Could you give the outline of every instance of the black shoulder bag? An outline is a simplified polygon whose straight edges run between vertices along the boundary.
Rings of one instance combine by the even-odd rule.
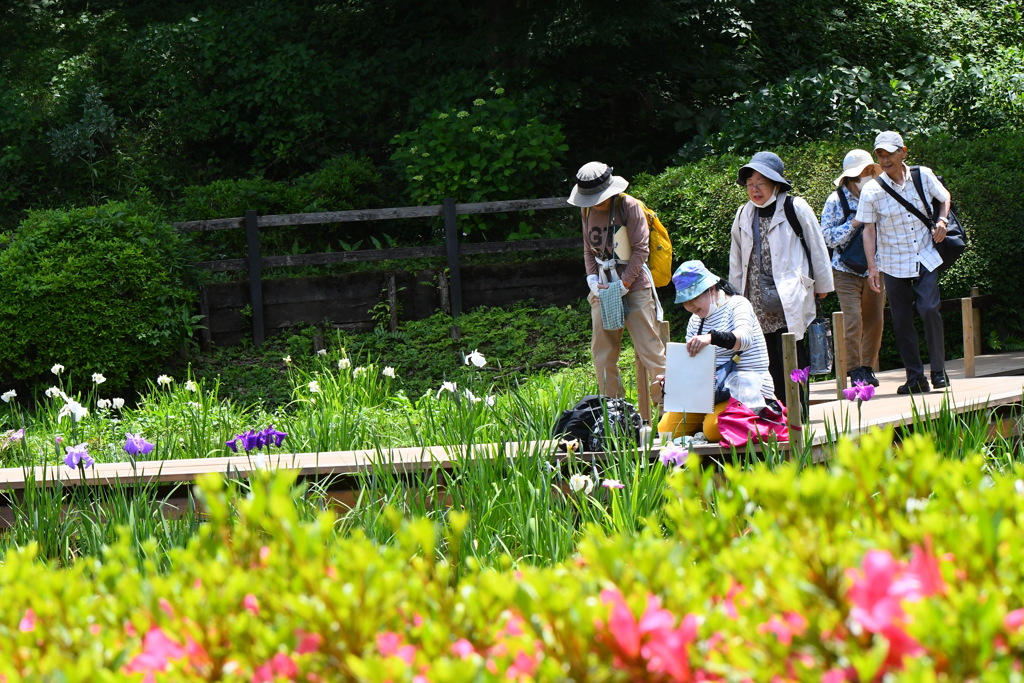
[[[868,268],[863,241],[863,223],[853,230],[845,244],[837,247],[836,250],[839,254],[839,259],[842,264],[853,272],[859,274],[867,273]],[[854,213],[850,207],[843,187],[838,187],[837,192],[844,214],[844,222],[850,218]]]

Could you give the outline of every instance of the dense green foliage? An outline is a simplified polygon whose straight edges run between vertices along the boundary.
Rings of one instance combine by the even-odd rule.
[[[10,381],[44,383],[53,379],[49,371],[54,362],[105,375],[111,387],[126,388],[178,351],[197,323],[190,311],[196,292],[186,281],[189,258],[179,235],[144,202],[130,204],[113,202],[96,207],[71,210],[35,211],[28,216],[0,256],[0,332],[0,374]]]
[[[592,523],[575,535],[571,557],[550,567],[530,567],[519,545],[504,553],[479,526],[490,516],[515,515],[513,510],[446,508],[437,495],[427,516],[406,518],[387,507],[353,528],[329,510],[316,515],[318,492],[294,486],[294,473],[255,473],[247,485],[225,484],[221,476],[203,480],[196,494],[208,517],[185,542],[163,555],[130,524],[101,553],[64,568],[39,562],[42,545],[7,551],[0,573],[9,595],[0,608],[0,674],[9,680],[130,681],[149,674],[181,681],[254,680],[450,681],[567,680],[681,682],[698,680],[823,681],[1013,680],[1024,656],[1024,557],[1017,539],[1024,521],[1020,465],[997,468],[980,456],[945,460],[923,436],[893,447],[888,434],[874,433],[856,447],[844,441],[833,467],[728,469],[715,479],[710,469],[652,465],[667,483],[646,519],[628,516],[634,481],[619,489],[546,488],[535,495]],[[543,539],[551,522],[547,509],[518,502],[534,514],[521,529]],[[528,479],[510,462],[509,481],[481,491],[481,502]],[[455,469],[467,471],[495,466],[464,459]],[[544,471],[544,455],[522,458],[535,471]]]
[[[252,1],[53,0],[9,3],[0,14],[0,41],[6,48],[0,61],[0,191],[5,227],[13,227],[26,209],[126,198],[144,186],[169,202],[187,186],[251,176],[291,180],[346,152],[370,159],[385,175],[381,200],[391,206],[403,200],[491,187],[494,192],[558,194],[579,163],[602,157],[623,170],[659,172],[678,152],[686,159],[710,150],[749,153],[752,149],[896,127],[910,132],[972,135],[997,127],[1020,127],[1022,113],[1021,46],[1024,39],[1019,3],[999,0],[857,0],[833,6],[810,1],[642,0],[627,9],[609,0],[586,6],[564,0],[527,4],[512,0],[429,2],[266,3]],[[507,111],[480,126],[490,139],[536,120],[546,131],[519,145],[475,145],[471,134],[456,142],[457,155],[406,173],[410,160],[401,150],[452,137],[456,128],[438,129],[437,113],[469,111],[491,83],[503,84]],[[503,182],[513,148],[551,170]],[[425,195],[420,175],[433,185]],[[456,165],[468,165],[455,179]]]

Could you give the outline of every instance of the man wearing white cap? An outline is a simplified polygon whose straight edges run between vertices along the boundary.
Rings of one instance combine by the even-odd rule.
[[[872,290],[867,281],[867,264],[858,260],[863,257],[863,224],[856,220],[855,216],[862,190],[881,171],[869,152],[855,148],[845,155],[842,174],[835,180],[836,191],[827,198],[821,216],[820,224],[826,244],[834,250],[832,260],[834,286],[844,315],[844,335],[850,379],[854,382],[864,382],[878,387],[879,383],[874,373],[879,369],[879,354],[883,329],[885,293]]]
[[[855,220],[864,222],[864,244],[868,270],[868,284],[875,291],[880,291],[883,282],[890,304],[897,347],[906,369],[907,382],[896,390],[901,394],[925,393],[931,390],[925,376],[913,316],[915,306],[922,320],[928,347],[932,385],[943,389],[950,383],[944,368],[945,356],[938,278],[942,260],[934,244],[945,239],[951,196],[928,167],[919,167],[922,186],[927,205],[923,202],[913,182],[910,169],[904,162],[907,152],[902,136],[893,130],[877,134],[874,153],[883,174],[863,188]],[[899,195],[924,215],[931,216],[933,200],[939,200],[940,207],[933,231],[912,213],[893,195]]]
[[[623,392],[618,365],[623,327],[628,330],[636,353],[651,378],[664,373],[665,347],[659,332],[660,307],[647,264],[649,252],[649,229],[646,218],[637,200],[623,192],[629,184],[624,178],[612,174],[613,169],[602,162],[590,162],[579,169],[576,182],[567,203],[581,208],[585,262],[592,321],[592,337],[591,348],[600,395],[611,398],[623,398]]]

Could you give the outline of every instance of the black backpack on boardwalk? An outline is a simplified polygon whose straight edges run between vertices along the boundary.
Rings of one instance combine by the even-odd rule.
[[[603,399],[596,395],[586,395],[573,408],[564,410],[553,430],[552,438],[564,440],[578,440],[579,444],[578,452],[601,452],[611,447],[616,438],[635,444],[639,442],[642,420],[633,405],[622,399]],[[560,445],[561,450],[566,450],[565,445]]]

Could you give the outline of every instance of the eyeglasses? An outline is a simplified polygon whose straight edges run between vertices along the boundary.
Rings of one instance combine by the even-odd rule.
[[[749,190],[765,189],[771,186],[767,183],[749,183],[744,186]]]

